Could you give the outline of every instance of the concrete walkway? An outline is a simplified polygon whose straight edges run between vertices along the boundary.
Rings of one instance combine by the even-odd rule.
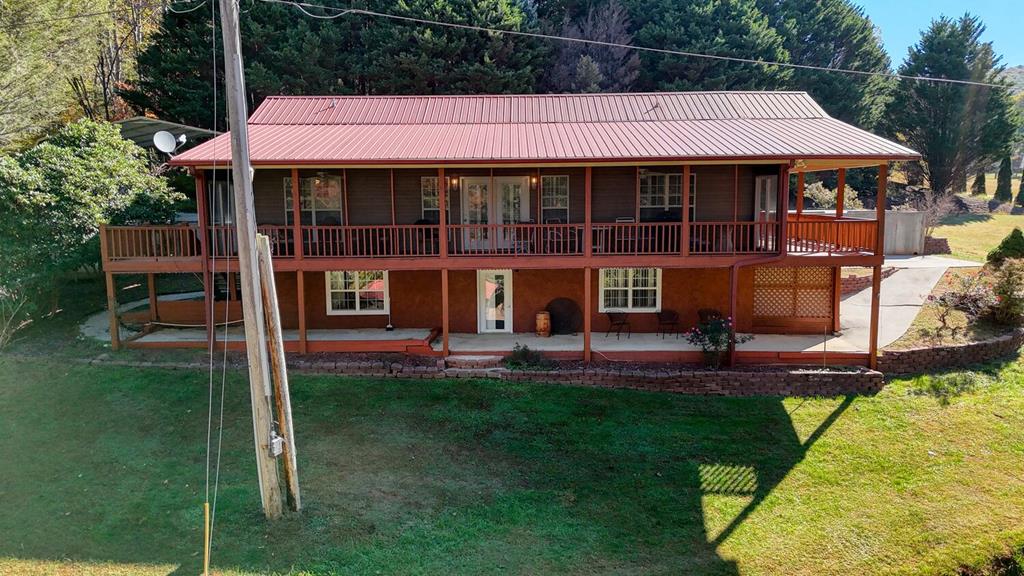
[[[884,265],[898,269],[881,283],[881,288],[878,345],[881,349],[902,337],[910,327],[931,291],[949,268],[970,267],[980,267],[981,263],[931,255],[927,256],[887,257]],[[840,306],[840,321],[843,341],[864,350],[868,350],[871,300],[871,290],[869,288],[844,298]]]

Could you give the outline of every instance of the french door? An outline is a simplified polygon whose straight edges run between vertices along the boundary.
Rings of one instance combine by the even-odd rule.
[[[509,225],[529,221],[530,215],[529,177],[465,177],[461,179],[462,199],[462,224],[475,225],[466,229],[463,236],[464,245],[471,249],[499,248],[508,250],[516,240],[515,229],[510,226],[497,227],[497,234],[487,224]]]
[[[512,270],[481,270],[477,272],[478,290],[478,333],[512,333]]]

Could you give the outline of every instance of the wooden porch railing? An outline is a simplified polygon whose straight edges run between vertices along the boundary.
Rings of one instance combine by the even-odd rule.
[[[695,222],[691,224],[690,241],[690,253],[702,255],[727,255],[775,252],[780,248],[778,238],[780,227],[778,222],[762,221],[764,222]]]
[[[832,217],[815,215],[803,215],[797,220],[789,220],[787,234],[787,250],[791,253],[821,253],[825,254],[862,253],[875,253],[877,246],[877,221],[847,218],[837,219]]]
[[[477,256],[484,255],[525,256],[564,255],[582,255],[584,251],[583,239],[584,235],[584,224],[459,224],[448,226],[449,254],[453,256]]]
[[[593,223],[593,254],[598,255],[643,255],[680,254],[682,223],[674,222],[659,222],[655,223]]]
[[[257,225],[258,233],[266,235],[270,240],[272,256],[285,258],[294,257],[294,227],[282,225]],[[216,258],[232,257],[237,256],[237,234],[233,225],[212,225],[210,229],[210,256]]]
[[[306,258],[437,257],[440,253],[440,227],[436,225],[379,225],[375,226],[302,226],[298,246]],[[585,254],[586,230],[584,223],[569,224],[456,224],[448,226],[447,242],[450,256],[579,256]],[[787,252],[797,254],[847,254],[876,252],[876,221],[848,218],[836,219],[828,216],[791,214],[787,226]],[[103,227],[103,247],[105,260],[196,258],[202,257],[202,238],[195,226],[169,225],[157,226]],[[776,222],[691,222],[688,235],[689,255],[719,256],[778,252],[780,248],[780,224]],[[682,224],[677,222],[638,223],[593,223],[590,239],[594,256],[623,255],[678,255],[684,239]],[[295,227],[281,225],[260,225],[257,230],[270,238],[274,257],[291,258],[296,256]],[[207,237],[210,257],[237,257],[237,240],[234,227],[229,225],[210,226]]]
[[[381,225],[377,226],[302,226],[302,248],[304,257],[315,258],[365,257],[409,257],[438,256],[440,248],[439,233],[440,227],[436,225]]]
[[[193,258],[201,256],[201,240],[198,234],[198,228],[184,225],[172,226],[104,226],[101,231],[104,235],[103,242],[106,253],[102,256],[107,260]]]

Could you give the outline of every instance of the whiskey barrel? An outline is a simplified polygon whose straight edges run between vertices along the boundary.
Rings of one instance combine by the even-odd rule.
[[[549,337],[551,333],[551,320],[549,312],[545,311],[541,311],[536,314],[536,335],[540,337]]]

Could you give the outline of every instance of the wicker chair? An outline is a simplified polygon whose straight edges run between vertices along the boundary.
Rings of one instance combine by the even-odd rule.
[[[631,338],[631,328],[627,313],[619,312],[608,312],[607,315],[609,322],[609,327],[606,333],[606,339],[612,331],[616,331],[617,339],[619,339],[623,330],[625,329],[627,334],[627,338]]]

